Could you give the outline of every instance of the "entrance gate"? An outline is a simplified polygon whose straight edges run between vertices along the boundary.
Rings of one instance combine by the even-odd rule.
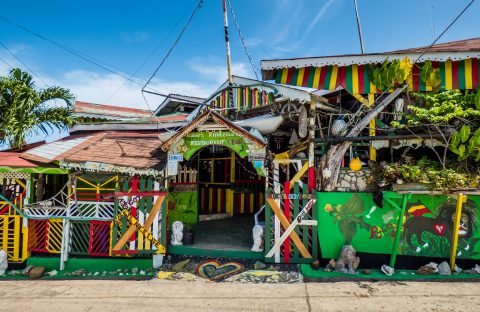
[[[308,166],[308,161],[302,165],[300,160],[278,160],[274,161],[273,184],[273,189],[269,188],[266,195],[265,226],[265,244],[266,262],[285,263],[311,263],[312,259],[316,259],[318,254],[317,245],[317,210],[315,205],[316,197],[315,191],[309,193],[307,182],[302,184],[301,179],[307,170]],[[292,163],[296,164],[296,174],[289,180],[285,178],[281,182],[280,165],[291,166]],[[286,172],[291,169],[287,167]]]

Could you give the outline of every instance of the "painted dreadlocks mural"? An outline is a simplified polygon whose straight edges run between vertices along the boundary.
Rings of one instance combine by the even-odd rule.
[[[448,256],[452,240],[456,203],[453,199],[447,197],[447,200],[438,204],[431,210],[420,202],[410,205],[406,217],[402,234],[402,252],[406,254],[419,255],[429,255]],[[463,206],[459,230],[459,244],[457,250],[459,256],[470,258],[476,256],[480,253],[474,249],[480,238],[472,236],[477,230],[478,225],[477,215],[478,207],[472,200],[468,200]]]
[[[391,202],[385,200],[381,201],[372,194],[368,193],[322,193],[318,201],[318,211],[319,221],[318,232],[322,256],[326,258],[337,257],[343,244],[352,244],[358,252],[391,254],[399,218],[401,218],[401,236],[397,254],[417,256],[449,257],[450,249],[453,232],[456,199],[445,195],[432,196],[420,195],[412,195],[408,200],[404,216],[400,216],[401,196],[391,193],[392,198],[398,197]],[[459,238],[457,252],[458,258],[480,259],[480,229],[478,217],[478,211],[480,207],[480,197],[471,195],[463,206],[459,231]]]

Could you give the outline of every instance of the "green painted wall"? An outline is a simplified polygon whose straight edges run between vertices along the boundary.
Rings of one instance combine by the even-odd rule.
[[[196,191],[194,192],[170,192],[168,195],[168,228],[171,229],[171,224],[175,221],[183,221],[181,222],[186,223],[196,224],[198,220],[197,198],[198,196]]]
[[[339,254],[341,247],[347,243],[352,244],[356,250],[361,252],[390,254],[392,251],[395,233],[400,215],[400,209],[403,195],[390,192],[384,192],[383,209],[376,205],[373,200],[373,193],[346,193],[333,192],[329,193],[318,193],[317,207],[318,211],[318,234],[323,258],[336,258]],[[404,255],[442,257],[448,257],[450,253],[450,246],[453,224],[452,215],[455,210],[456,197],[450,197],[446,195],[411,195],[407,203],[406,212],[402,221],[402,233],[397,254]],[[480,209],[480,196],[469,196],[463,210],[463,219],[465,226],[460,234],[458,250],[458,258],[475,259],[480,259],[480,222],[477,216]],[[384,198],[391,198],[392,204]]]

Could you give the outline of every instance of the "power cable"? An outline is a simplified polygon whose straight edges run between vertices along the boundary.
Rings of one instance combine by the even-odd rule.
[[[433,46],[454,24],[465,12],[476,0],[471,0],[468,4],[457,16],[444,30],[432,43],[431,45],[426,48],[424,52],[422,52],[420,56],[417,58],[413,64],[417,63],[419,59],[429,51]]]
[[[13,68],[8,62],[1,58],[0,57],[0,61],[1,61],[5,64],[11,69],[13,69]]]
[[[5,49],[18,61],[24,66],[36,77],[48,87],[50,86],[38,75],[24,62],[9,49],[4,43],[0,41],[0,45]],[[4,62],[6,63],[5,60]],[[10,67],[12,68],[11,65]],[[7,64],[8,66],[8,63]]]
[[[150,110],[152,112],[152,116],[157,119],[157,125],[160,125],[158,117],[154,113],[149,104],[145,96],[145,93],[153,94],[162,96],[166,98],[175,98],[170,95],[166,95],[159,92],[153,92],[145,90],[147,86],[151,81],[158,71],[163,65],[166,61],[182,37],[184,33],[190,24],[197,11],[200,9],[204,1],[205,0],[199,0],[199,1],[186,23],[183,27],[181,31],[164,57],[153,73],[146,82],[143,86],[141,90],[141,94],[147,106]],[[162,126],[163,130],[167,130],[166,128]]]
[[[141,91],[143,92],[145,88],[151,81],[158,71],[163,65],[181,38],[188,27],[193,18],[196,13],[201,7],[203,3],[204,0],[200,0],[192,13],[190,17],[184,26],[171,47],[160,63],[144,85]]]
[[[138,85],[142,85],[142,83],[134,80],[129,77],[118,72],[119,71],[136,78],[143,79],[116,67],[108,64],[104,62],[65,45],[63,44],[48,38],[24,26],[14,22],[6,17],[0,15],[0,20],[12,25],[25,31],[41,39],[50,43],[71,54],[88,62],[109,72],[115,75],[119,76],[132,82]],[[117,71],[114,70],[112,69],[116,69]]]
[[[143,79],[125,71],[117,68],[93,57],[87,55],[81,52],[56,41],[48,38],[43,35],[36,32],[5,17],[0,15],[0,21],[3,21],[7,23],[25,31],[43,40],[48,42],[69,53],[88,62],[109,72],[113,74],[123,78],[139,86],[143,86],[143,83],[132,79],[118,72],[112,69],[117,69],[122,72],[138,79]],[[164,94],[153,89],[149,87],[150,91],[144,90],[145,92],[165,97],[168,97],[169,95]],[[184,100],[186,102],[190,103],[199,104],[192,101]],[[178,98],[173,96],[169,96],[172,98]],[[153,116],[153,111],[151,110]]]
[[[228,0],[229,5],[231,13],[237,29],[243,47],[254,73],[257,80],[259,80],[259,78],[257,72],[258,70],[254,64],[254,63],[252,60],[252,58],[248,51],[246,44],[238,23],[236,17],[234,13],[233,7],[230,0]]]
[[[185,17],[188,12],[188,8],[184,13],[177,21],[175,24],[168,32],[164,37],[155,47],[151,52],[140,64],[135,70],[132,75],[134,75],[148,62],[164,43],[170,36],[180,23],[183,18]],[[108,102],[114,95],[126,85],[125,81],[120,87],[107,98],[104,102]]]

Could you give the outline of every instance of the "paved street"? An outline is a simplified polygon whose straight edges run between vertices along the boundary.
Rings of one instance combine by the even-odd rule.
[[[260,284],[223,283],[153,280],[151,281],[11,281],[0,282],[0,311],[179,311],[480,311],[480,283],[405,283],[401,282],[353,283]]]

